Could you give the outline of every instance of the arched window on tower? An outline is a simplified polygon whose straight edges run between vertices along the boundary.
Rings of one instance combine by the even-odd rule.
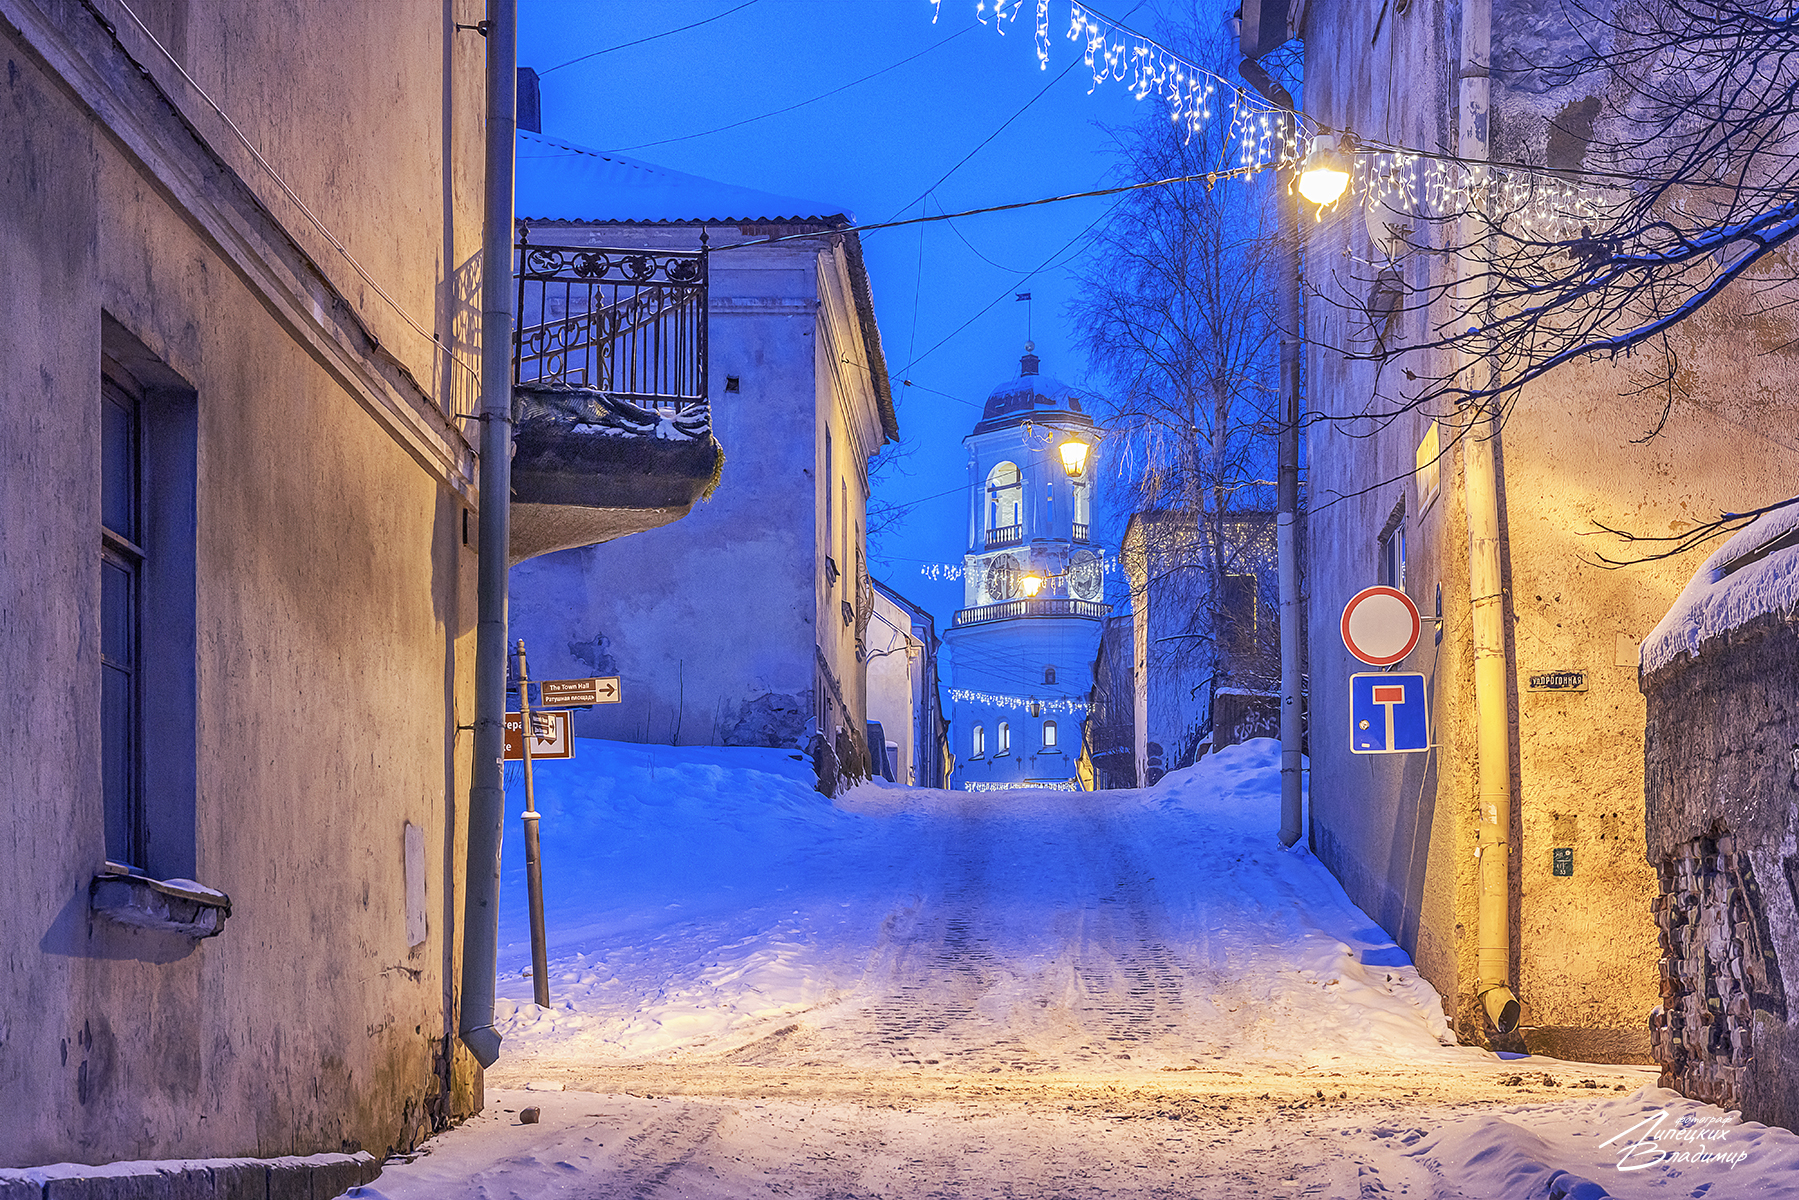
[[[1091,510],[1091,491],[1087,480],[1083,479],[1070,480],[1073,494],[1073,541],[1084,542],[1090,540]]]
[[[997,742],[996,755],[1009,755],[1010,749],[1009,722],[1002,721],[997,724]]]
[[[1024,501],[1024,491],[1021,473],[1016,464],[1006,461],[998,464],[991,470],[986,480],[985,529],[985,544],[988,548],[1020,544],[1022,540],[1022,516]]]
[[[972,729],[971,758],[980,758],[984,756],[986,751],[985,732],[984,724],[975,724]]]
[[[1053,720],[1044,720],[1043,725],[1043,739],[1042,744],[1045,749],[1053,749],[1057,747],[1057,723]]]
[[[1043,682],[1047,685],[1053,685],[1056,681],[1056,670],[1053,665],[1049,665],[1044,668],[1044,677]]]

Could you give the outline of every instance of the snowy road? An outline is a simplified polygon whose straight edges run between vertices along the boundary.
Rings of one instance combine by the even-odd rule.
[[[962,794],[867,786],[834,806],[804,791],[804,776],[775,752],[693,752],[612,747],[578,774],[542,784],[552,943],[552,1006],[508,1005],[488,1111],[365,1191],[394,1200],[558,1196],[1159,1196],[1552,1197],[1585,1177],[1615,1196],[1799,1196],[1799,1137],[1742,1123],[1654,1088],[1651,1069],[1498,1058],[1453,1043],[1435,994],[1311,857],[1273,842],[1273,746],[1258,742],[1144,792]],[[1620,1136],[1658,1112],[1714,1125],[1735,1163],[1655,1161],[1619,1172]],[[514,964],[501,991],[521,1002],[531,989]],[[543,1109],[541,1124],[518,1123],[526,1104]]]

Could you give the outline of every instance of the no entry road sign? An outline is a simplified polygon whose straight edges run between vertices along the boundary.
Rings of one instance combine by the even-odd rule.
[[[1428,706],[1424,674],[1357,673],[1350,678],[1351,749],[1353,753],[1372,754],[1426,751],[1429,747]]]
[[[1358,592],[1345,607],[1340,624],[1342,638],[1349,651],[1360,660],[1374,666],[1387,666],[1401,661],[1417,643],[1421,627],[1420,617],[1414,604],[1403,592],[1391,587],[1373,586]]]

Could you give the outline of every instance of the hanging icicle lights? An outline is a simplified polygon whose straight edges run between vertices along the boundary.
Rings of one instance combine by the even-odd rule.
[[[1472,163],[1445,156],[1362,142],[1353,155],[1349,195],[1370,208],[1380,205],[1399,216],[1440,223],[1474,211],[1526,239],[1564,242],[1604,220],[1612,188],[1570,182],[1566,174],[1527,166]],[[1325,132],[1301,113],[1293,123],[1258,95],[1212,73],[1077,0],[1072,0],[1066,38],[1082,47],[1092,81],[1089,94],[1108,81],[1124,84],[1136,100],[1157,96],[1169,106],[1171,119],[1191,136],[1220,112],[1228,112],[1241,167],[1302,163],[1314,138]],[[976,18],[1003,35],[1015,23],[1027,0],[975,0]],[[1050,0],[1035,0],[1035,47],[1040,69],[1048,69],[1051,40]],[[934,24],[941,12],[942,0],[932,0]]]
[[[1043,698],[992,693],[965,689],[952,688],[948,691],[953,701],[965,703],[979,704],[991,707],[1030,710],[1034,708],[1040,713],[1058,715],[1083,715],[1090,709],[1087,701],[1064,698]]]
[[[967,571],[963,563],[925,563],[919,566],[920,573],[924,578],[934,581],[953,581],[962,579]],[[1100,558],[1094,560],[1091,565],[1099,570],[1102,576],[1110,576],[1120,569],[1121,564],[1113,558]]]

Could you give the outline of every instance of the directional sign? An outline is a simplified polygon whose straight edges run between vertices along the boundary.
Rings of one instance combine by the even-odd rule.
[[[570,728],[570,716],[568,712],[555,710],[534,710],[532,714],[535,733],[531,748],[533,761],[548,759],[573,759],[574,745]],[[505,759],[509,761],[523,761],[522,737],[523,719],[519,712],[507,712],[505,720]]]
[[[1416,607],[1405,593],[1392,587],[1376,586],[1364,589],[1352,598],[1343,611],[1340,626],[1344,644],[1355,657],[1371,665],[1386,666],[1399,662],[1412,650],[1419,638],[1421,623]]]
[[[584,706],[620,702],[619,677],[599,677],[584,679],[543,681],[540,685],[542,700],[545,705]]]
[[[1424,751],[1429,748],[1428,705],[1424,674],[1357,673],[1350,680],[1351,751],[1360,754],[1398,753]]]

